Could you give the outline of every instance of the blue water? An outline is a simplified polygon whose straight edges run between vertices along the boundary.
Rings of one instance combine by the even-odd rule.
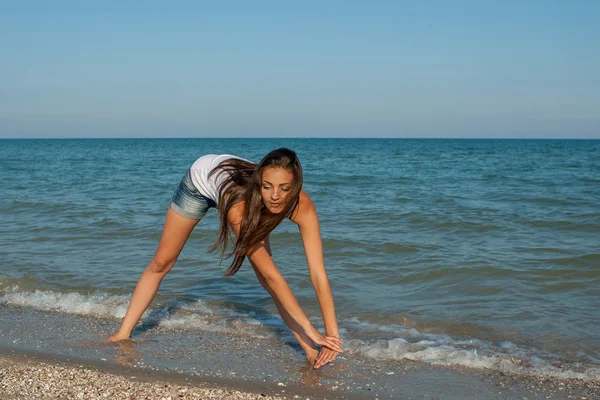
[[[435,363],[510,370],[522,368],[523,362],[512,365],[510,360],[526,361],[531,373],[600,379],[600,205],[600,141],[566,140],[202,139],[107,140],[0,140],[0,173],[2,177],[0,263],[0,307],[25,307],[112,319],[117,328],[133,287],[156,249],[169,199],[185,171],[197,157],[209,153],[231,153],[256,161],[269,151],[282,145],[296,150],[303,164],[306,190],[317,206],[321,223],[326,265],[333,287],[339,321],[348,351],[377,359],[411,359]],[[178,262],[161,287],[155,307],[179,302],[186,313],[175,310],[164,321],[174,328],[233,329],[241,324],[261,335],[261,325],[278,324],[277,311],[247,265],[233,278],[221,277],[228,264],[206,253],[216,238],[218,219],[213,209],[193,233]],[[272,235],[274,259],[310,317],[319,325],[319,310],[308,275],[301,243],[296,227],[287,220]]]

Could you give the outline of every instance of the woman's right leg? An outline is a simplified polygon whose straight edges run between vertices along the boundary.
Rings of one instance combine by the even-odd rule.
[[[158,248],[153,258],[141,276],[134,291],[127,311],[119,331],[108,339],[110,341],[117,341],[129,338],[135,326],[155,296],[162,280],[175,263],[189,236],[199,220],[185,218],[176,213],[171,207],[167,212],[165,223]]]

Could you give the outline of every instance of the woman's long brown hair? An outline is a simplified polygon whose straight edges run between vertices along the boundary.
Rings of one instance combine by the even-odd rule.
[[[269,153],[257,164],[238,159],[229,159],[222,162],[211,171],[210,175],[216,174],[218,179],[220,174],[225,174],[225,178],[219,193],[219,206],[220,228],[217,242],[208,250],[212,252],[221,247],[221,259],[233,257],[233,261],[226,271],[224,276],[233,276],[240,268],[245,258],[258,243],[263,240],[292,212],[298,201],[303,181],[302,168],[295,152],[285,148],[280,148]],[[270,167],[286,169],[293,174],[294,178],[281,212],[276,214],[271,213],[265,206],[262,201],[261,191],[263,170]],[[228,241],[232,236],[227,217],[231,208],[242,201],[245,205],[243,216],[240,226],[240,231],[232,251],[225,256]]]

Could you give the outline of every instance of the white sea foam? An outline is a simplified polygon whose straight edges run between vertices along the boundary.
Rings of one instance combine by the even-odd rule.
[[[5,288],[0,295],[0,304],[12,306],[27,307],[45,311],[58,311],[72,314],[93,316],[100,317],[111,317],[122,318],[125,314],[129,300],[129,296],[119,296],[100,293],[85,295],[77,293],[62,293],[58,292],[37,290],[34,292],[24,292],[20,291],[18,286],[14,286],[9,288]]]
[[[145,324],[155,325],[161,328],[179,330],[201,330],[211,332],[228,332],[243,331],[247,335],[259,338],[271,337],[274,331],[281,330],[283,323],[279,317],[267,316],[259,319],[254,312],[242,312],[226,308],[211,308],[199,300],[190,303],[184,302],[172,303],[162,307],[149,309],[142,317]],[[76,293],[62,293],[49,290],[29,292],[21,291],[18,285],[6,288],[0,288],[0,304],[16,307],[25,307],[43,311],[51,311],[93,317],[105,317],[124,318],[130,299],[130,295],[112,295],[105,293],[84,294]]]
[[[534,349],[523,349],[510,342],[502,342],[498,345],[478,339],[460,340],[454,340],[446,335],[439,335],[428,333],[422,333],[413,328],[401,328],[399,330],[406,336],[387,340],[372,340],[350,339],[345,342],[345,350],[371,358],[383,360],[410,360],[445,366],[461,366],[478,369],[486,369],[514,374],[561,379],[580,379],[588,381],[600,381],[600,367],[591,366],[572,369],[563,363],[560,367],[554,366],[552,360],[533,355]],[[376,328],[371,323],[360,322],[355,318],[348,321],[355,326],[363,324],[370,329]],[[390,326],[379,330],[389,330]]]

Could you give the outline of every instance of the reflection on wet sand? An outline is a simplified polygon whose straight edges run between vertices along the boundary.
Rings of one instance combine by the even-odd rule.
[[[119,364],[124,365],[128,365],[133,364],[136,360],[140,358],[139,352],[135,349],[135,343],[131,340],[122,340],[124,341],[114,342],[115,347],[120,350],[120,355],[115,356],[115,361]]]

